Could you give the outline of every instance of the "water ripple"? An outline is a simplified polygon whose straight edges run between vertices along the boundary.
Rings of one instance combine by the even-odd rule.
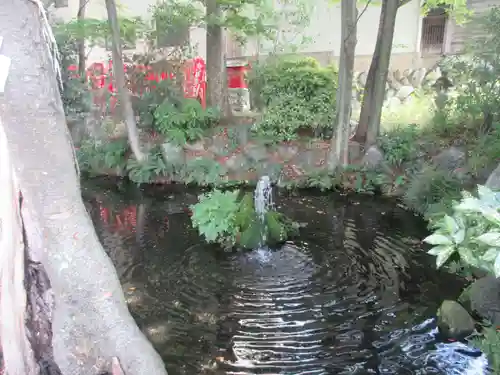
[[[170,375],[190,375],[208,373],[231,375],[282,374],[293,375],[394,374],[481,375],[487,373],[485,357],[461,343],[441,343],[436,334],[435,312],[442,299],[455,298],[463,285],[459,279],[435,270],[432,259],[421,250],[419,241],[426,233],[417,228],[422,224],[409,214],[383,201],[358,201],[347,198],[317,197],[295,197],[278,200],[284,212],[298,221],[308,223],[298,242],[286,244],[279,250],[259,249],[246,253],[226,254],[202,243],[190,226],[188,215],[176,213],[168,216],[169,230],[164,229],[166,206],[157,199],[136,212],[148,212],[139,222],[145,223],[138,236],[128,231],[114,232],[94,214],[93,219],[104,243],[119,272],[132,313],[164,359]],[[125,203],[109,204],[117,212]]]

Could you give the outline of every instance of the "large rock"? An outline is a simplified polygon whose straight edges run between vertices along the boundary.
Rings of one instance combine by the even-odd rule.
[[[396,96],[400,101],[404,101],[408,99],[415,91],[415,89],[413,86],[407,85],[409,86],[402,86],[398,91],[396,94]]]
[[[475,322],[464,307],[457,302],[449,300],[444,300],[437,313],[438,319],[437,323],[439,329],[442,334],[449,338],[458,339],[456,340],[462,339],[470,335],[475,330]]]
[[[163,159],[167,165],[183,165],[185,162],[185,156],[184,149],[180,146],[167,142],[161,145]]]
[[[450,172],[460,178],[465,178],[465,172],[464,168],[466,160],[466,153],[460,149],[456,147],[451,147],[441,152],[433,158],[433,162],[439,169]]]
[[[469,287],[464,290],[459,299],[460,303],[471,313],[476,314],[480,317],[489,321],[495,325],[493,326],[500,326],[500,279],[496,278],[493,276],[487,276],[473,282]]]
[[[391,169],[386,165],[384,155],[382,151],[376,146],[371,146],[367,151],[364,156],[361,162],[362,165],[370,170],[381,170],[385,172],[392,173]]]
[[[500,191],[500,163],[495,170],[490,174],[486,182],[485,186],[489,188],[494,191]]]

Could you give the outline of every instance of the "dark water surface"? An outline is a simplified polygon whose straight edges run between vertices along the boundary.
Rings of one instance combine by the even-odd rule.
[[[433,259],[422,251],[420,241],[426,234],[425,223],[387,201],[359,197],[323,196],[278,197],[279,208],[295,220],[307,224],[299,240],[273,252],[262,249],[240,254],[228,254],[203,243],[191,227],[187,207],[196,201],[196,192],[160,190],[153,195],[131,189],[107,189],[93,184],[92,188],[85,188],[84,196],[101,240],[116,266],[132,313],[164,359],[170,375],[221,374],[286,374],[290,375],[355,374],[483,374],[484,358],[461,343],[442,343],[436,335],[434,315],[443,299],[456,298],[464,284],[454,276],[435,270]]]

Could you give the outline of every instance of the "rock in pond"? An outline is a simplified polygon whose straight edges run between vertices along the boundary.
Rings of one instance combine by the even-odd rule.
[[[470,312],[477,315],[483,319],[489,321],[496,327],[500,326],[500,279],[493,276],[486,276],[475,281],[467,288],[464,290],[459,298],[460,303]]]
[[[440,332],[448,338],[457,339],[463,339],[472,333],[475,328],[475,322],[464,307],[455,301],[445,300],[440,307],[437,314],[438,318],[438,322],[437,322]]]

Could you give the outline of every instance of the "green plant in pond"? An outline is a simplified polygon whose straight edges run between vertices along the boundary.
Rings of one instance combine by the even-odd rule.
[[[205,240],[209,243],[218,243],[227,246],[232,246],[236,241],[236,236],[238,232],[236,222],[236,215],[240,207],[238,199],[239,195],[239,191],[227,191],[223,192],[216,189],[212,191],[199,196],[199,202],[191,206],[192,214],[191,218],[193,226],[198,229],[199,233],[204,236]]]
[[[239,191],[221,191],[217,189],[199,196],[199,202],[191,207],[192,213],[192,224],[205,238],[208,243],[217,243],[226,248],[232,248],[236,246],[243,248],[254,248],[260,245],[262,229],[266,228],[265,238],[268,245],[274,245],[285,241],[298,233],[298,225],[280,213],[272,210],[266,213],[264,226],[260,221],[255,210],[251,192],[242,196]]]
[[[436,256],[436,264],[438,268],[444,265],[454,254],[458,254],[460,260],[464,265],[485,270],[500,278],[500,193],[492,191],[484,186],[478,185],[477,197],[467,192],[463,192],[462,200],[453,204],[453,215],[446,215],[434,224],[434,233],[423,240],[434,246],[428,253]]]
[[[202,139],[205,131],[216,124],[219,118],[219,114],[217,110],[210,108],[204,109],[198,101],[194,99],[183,99],[179,105],[166,101],[157,107],[154,113],[155,125],[158,131],[171,141],[181,145]]]

